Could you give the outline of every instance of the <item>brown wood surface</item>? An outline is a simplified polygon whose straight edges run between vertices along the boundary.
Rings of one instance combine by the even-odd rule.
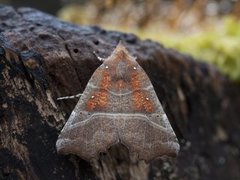
[[[25,8],[16,9],[1,5],[0,10],[0,179],[138,179],[187,179],[191,180],[200,179],[240,179],[240,120],[239,116],[240,104],[240,87],[231,83],[212,66],[196,61],[191,57],[166,48],[159,44],[148,40],[140,41],[135,35],[103,30],[99,27],[79,26],[63,22],[53,17],[33,9]],[[137,162],[133,164],[121,152],[114,152],[119,147],[114,147],[110,150],[110,154],[115,155],[115,159],[108,158],[108,154],[103,154],[101,160],[91,165],[87,162],[75,156],[65,156],[57,155],[55,145],[59,133],[68,118],[78,99],[57,101],[56,97],[71,95],[82,92],[94,71],[102,62],[98,60],[95,54],[101,57],[108,57],[120,39],[125,44],[131,54],[137,57],[137,60],[146,72],[151,80],[157,94],[181,144],[181,150],[176,160],[170,159],[156,160],[147,165]]]

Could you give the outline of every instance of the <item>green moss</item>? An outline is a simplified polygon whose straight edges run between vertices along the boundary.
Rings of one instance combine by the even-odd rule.
[[[221,26],[217,27],[210,31],[203,31],[193,35],[188,36],[184,35],[165,34],[164,36],[160,36],[155,39],[157,39],[166,46],[169,47],[174,48],[182,52],[190,54],[197,58],[202,60],[213,64],[216,66],[226,75],[233,81],[240,82],[240,22],[232,17],[225,17]]]

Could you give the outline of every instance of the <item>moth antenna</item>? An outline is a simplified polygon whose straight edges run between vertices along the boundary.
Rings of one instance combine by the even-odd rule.
[[[81,93],[78,94],[70,96],[66,96],[57,98],[57,100],[71,99],[77,98],[81,96],[83,94]]]
[[[95,51],[93,51],[93,53],[97,58],[98,60],[103,62],[105,59],[106,58],[99,57]]]

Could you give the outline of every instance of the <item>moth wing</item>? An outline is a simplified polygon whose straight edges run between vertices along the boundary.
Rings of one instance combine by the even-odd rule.
[[[123,124],[119,126],[119,134],[121,143],[127,147],[131,153],[137,153],[139,158],[148,162],[153,159],[161,156],[166,155],[175,157],[179,150],[179,145],[175,135],[172,129],[163,126],[158,124],[151,121],[146,117],[142,116],[132,116],[131,119],[125,119]]]
[[[92,116],[84,121],[78,121],[80,122],[69,126],[65,126],[58,139],[56,145],[58,152],[64,154],[69,154],[69,153],[78,155],[84,159],[89,160],[97,157],[99,152],[105,152],[107,148],[114,144],[118,142],[117,135],[115,131],[115,127],[112,120],[108,118],[95,116],[97,117]],[[79,118],[77,117],[71,117],[74,118]]]
[[[115,126],[113,120],[109,118],[102,115],[95,114],[94,112],[89,112],[87,109],[88,106],[92,107],[86,103],[92,98],[91,96],[94,91],[98,91],[98,86],[101,81],[101,77],[102,67],[101,65],[94,73],[90,79],[79,101],[71,114],[71,115],[61,132],[56,143],[58,153],[65,154],[76,154],[84,159],[89,160],[97,157],[99,152],[105,152],[107,148],[114,144],[118,142],[118,138]]]
[[[132,94],[136,91],[140,91],[145,96],[141,100],[143,105],[145,104],[144,108],[136,112],[133,108],[133,113],[128,115],[130,116],[126,118],[122,124],[119,121],[120,141],[128,147],[131,152],[135,152],[138,154],[139,158],[148,161],[157,157],[164,155],[172,156],[176,156],[180,148],[176,136],[157,96],[150,80],[144,70],[139,66],[137,69],[138,77],[138,81],[142,83],[139,90],[136,89]],[[149,110],[152,112],[147,112]]]

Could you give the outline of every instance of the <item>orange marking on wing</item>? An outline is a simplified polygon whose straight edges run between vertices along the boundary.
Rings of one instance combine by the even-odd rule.
[[[87,103],[86,107],[88,111],[89,111],[93,110],[96,106],[96,104],[94,100],[92,99],[90,99]]]
[[[107,88],[111,85],[110,84],[111,79],[108,72],[104,71],[103,70],[102,79],[100,83],[100,88],[103,89],[109,89]]]
[[[143,105],[142,102],[144,95],[141,91],[137,90],[140,88],[140,83],[138,79],[138,74],[139,73],[136,72],[132,73],[131,80],[131,86],[133,90],[132,98],[133,104],[135,110],[139,111],[141,110]]]
[[[131,78],[131,84],[133,91],[132,99],[134,108],[135,110],[139,111],[143,109],[147,112],[150,113],[153,111],[153,104],[147,98],[145,93],[141,91],[141,84],[139,80],[139,74],[137,72],[133,72]],[[141,73],[140,76],[141,78]]]
[[[96,102],[99,107],[103,108],[107,105],[108,101],[107,95],[108,95],[106,91],[104,90],[100,90],[97,94]]]
[[[140,88],[140,83],[138,79],[138,74],[139,73],[136,72],[132,73],[131,80],[131,85],[134,91],[135,90]]]
[[[101,109],[105,107],[106,107],[107,103],[108,103],[107,92],[108,91],[101,89],[103,90],[100,90],[96,92],[94,92],[89,100],[88,99],[87,105],[86,107],[88,111],[95,110],[97,108]]]
[[[88,101],[86,105],[86,109],[89,111],[95,110],[97,108],[101,109],[105,107],[107,107],[106,106],[108,102],[108,95],[106,90],[108,89],[110,85],[110,81],[111,79],[109,75],[109,72],[105,71],[102,71],[102,79],[99,85],[99,91],[94,92],[91,96],[91,97]]]
[[[143,96],[144,96],[142,92],[138,91],[134,91],[136,92],[133,92],[132,99],[135,111],[136,110],[141,110],[143,105],[142,102]]]
[[[144,102],[143,103],[144,109],[147,111],[145,112],[151,113],[153,110],[153,105],[150,101],[145,98]]]

